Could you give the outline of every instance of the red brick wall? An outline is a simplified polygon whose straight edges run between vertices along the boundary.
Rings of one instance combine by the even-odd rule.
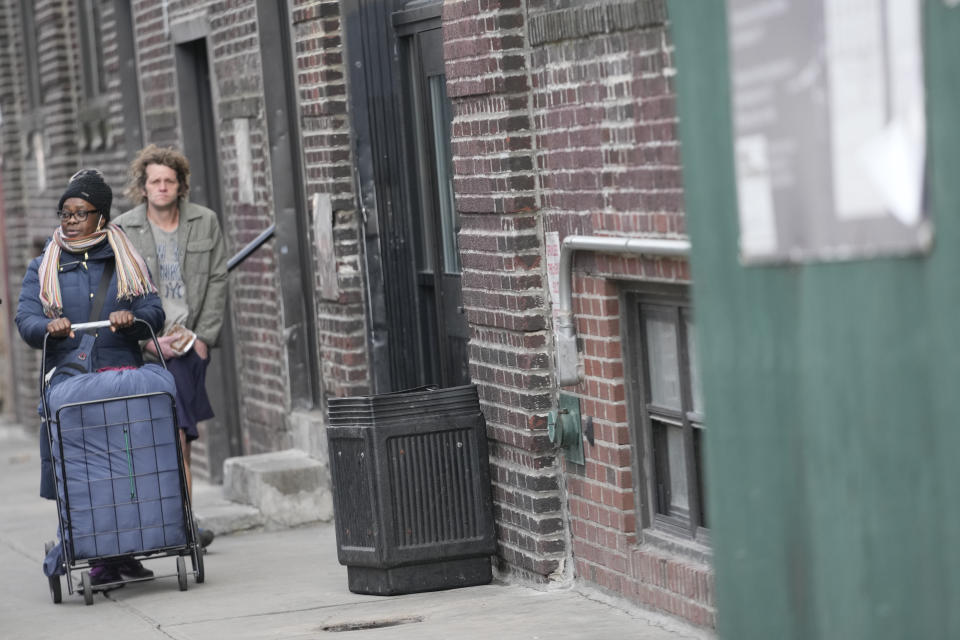
[[[364,290],[361,248],[360,220],[356,209],[350,136],[350,122],[347,113],[346,77],[339,4],[337,0],[295,0],[293,7],[293,22],[297,75],[302,121],[301,140],[304,156],[308,194],[321,193],[330,195],[333,210],[335,257],[315,255],[315,261],[336,260],[338,280],[336,299],[324,299],[316,282],[318,306],[317,313],[323,384],[328,395],[338,397],[370,393],[370,377],[367,358]]]
[[[11,330],[7,336],[0,336],[0,340],[8,340],[12,367],[24,370],[24,375],[12,379],[11,398],[18,420],[27,420],[25,407],[30,397],[36,397],[35,385],[30,385],[29,381],[35,378],[36,366],[27,367],[28,349],[17,336],[13,321],[16,305],[16,299],[29,256],[29,234],[24,210],[25,174],[24,158],[25,150],[23,134],[18,126],[26,102],[24,78],[15,72],[15,65],[23,65],[23,58],[16,59],[11,55],[15,49],[23,50],[23,37],[19,5],[4,2],[0,7],[0,27],[3,39],[10,46],[0,48],[0,112],[3,118],[3,125],[0,129],[0,143],[2,151],[2,171],[4,206],[3,220],[6,243],[4,265],[0,265],[0,272],[4,276],[7,294],[0,309],[7,319]]]
[[[620,305],[621,283],[633,281],[690,282],[685,261],[578,253],[573,284],[576,325],[583,348],[585,380],[572,391],[581,398],[582,415],[594,417],[595,445],[586,447],[586,465],[563,462],[544,439],[545,414],[556,402],[552,370],[552,334],[545,279],[544,233],[684,238],[685,228],[670,44],[661,6],[652,1],[595,3],[593,19],[609,7],[603,29],[584,15],[584,4],[562,0],[471,0],[445,3],[444,26],[448,89],[456,107],[453,129],[457,200],[463,227],[460,242],[464,263],[464,295],[472,327],[471,370],[481,393],[493,443],[492,460],[501,555],[507,566],[542,581],[569,551],[575,577],[617,596],[674,614],[706,627],[715,624],[712,573],[706,562],[643,542],[636,528],[643,525],[635,503],[632,428],[628,420]],[[568,523],[571,548],[563,544],[564,523]]]
[[[224,193],[226,232],[231,253],[246,245],[274,220],[267,125],[263,107],[263,89],[259,34],[254,0],[234,0],[220,3],[196,2],[191,4],[206,6],[210,12],[210,47],[208,51],[214,71],[211,80],[216,83],[215,97],[219,98],[221,167],[221,179],[227,184],[237,183],[237,167],[231,160],[235,143],[230,139],[233,129],[227,117],[239,117],[248,119],[254,190],[253,203],[241,203],[236,193]],[[246,453],[270,452],[289,446],[284,419],[288,409],[288,378],[282,329],[280,282],[277,273],[276,243],[266,243],[231,273],[231,288],[240,415]]]
[[[367,391],[367,378],[363,291],[353,184],[338,3],[334,0],[297,0],[291,7],[291,34],[300,111],[300,136],[308,202],[314,193],[330,194],[333,204],[335,257],[313,255],[314,260],[335,260],[339,277],[337,299],[323,300],[316,281],[317,316],[323,385],[328,394],[345,395]],[[263,87],[256,5],[254,0],[213,1],[170,3],[165,21],[170,24],[206,11],[210,20],[208,47],[217,104],[221,180],[223,184],[225,231],[229,252],[238,250],[274,221],[268,135],[263,103]],[[273,451],[292,445],[286,427],[290,407],[289,386],[282,326],[278,260],[272,243],[266,243],[231,273],[231,289],[242,427],[246,453]],[[164,34],[165,23],[160,1],[146,0],[135,5],[148,140],[179,144],[172,43]],[[233,118],[246,118],[249,127],[254,187],[253,203],[240,202]]]
[[[207,54],[212,68],[211,81],[218,123],[219,167],[222,186],[224,234],[229,255],[245,245],[273,222],[266,121],[263,112],[260,54],[255,0],[234,0],[216,3],[202,0],[170,3],[164,13],[162,3],[155,0],[142,0],[133,4],[134,21],[139,55],[145,142],[182,147],[176,88],[175,45],[170,34],[178,23],[208,14]],[[277,262],[272,243],[267,243],[230,274],[230,288],[233,319],[240,416],[245,452],[254,453],[270,451],[286,446],[287,377],[282,330]],[[253,203],[240,202],[233,118],[246,118],[249,131],[254,191]]]
[[[255,0],[184,0],[166,3],[156,0],[135,0],[131,4],[144,141],[182,147],[173,38],[178,24],[199,18],[208,22],[207,52],[211,65],[226,243],[230,254],[243,246],[273,222],[272,185]],[[36,119],[45,136],[47,189],[40,188],[33,158],[27,151],[29,125],[21,116],[32,111],[26,104],[26,79],[17,60],[2,57],[4,91],[2,97],[5,204],[11,283],[16,294],[26,263],[53,228],[54,218],[44,219],[39,212],[51,212],[67,178],[82,164],[101,167],[115,190],[115,211],[126,209],[122,193],[129,159],[124,132],[139,129],[140,121],[126,122],[120,92],[121,64],[115,38],[114,0],[100,0],[108,91],[103,101],[113,138],[108,149],[83,150],[78,144],[78,113],[87,107],[82,96],[80,55],[72,29],[77,23],[73,2],[41,0],[35,3],[42,100]],[[308,203],[315,192],[332,196],[335,256],[311,256],[317,261],[335,262],[339,278],[336,296],[328,300],[317,294],[318,335],[324,390],[331,395],[350,395],[369,391],[359,218],[355,203],[338,2],[334,0],[296,0],[290,9],[304,169]],[[291,443],[287,427],[290,403],[279,291],[278,260],[269,241],[230,274],[231,308],[236,346],[241,425],[246,452],[255,453],[288,447]],[[14,355],[30,375],[18,377],[17,405],[28,420],[36,397],[34,378],[36,355],[16,340]],[[234,120],[247,120],[254,192],[252,202],[242,202]],[[18,0],[0,1],[5,18],[0,27],[15,48],[4,48],[0,56],[23,47]],[[12,314],[15,305],[4,305],[3,311]]]
[[[126,132],[130,122],[121,105],[120,60],[114,35],[116,27],[112,0],[99,0],[106,80],[105,92],[93,103],[84,97],[77,47],[75,3],[41,0],[33,2],[39,82],[38,104],[31,105],[24,71],[26,42],[19,2],[2,2],[3,19],[0,24],[5,42],[9,44],[0,55],[0,107],[3,117],[2,152],[9,295],[0,311],[12,320],[23,276],[30,260],[36,256],[58,223],[53,213],[70,176],[81,167],[98,167],[114,190],[114,214],[123,210],[125,204],[122,193],[126,169]],[[36,424],[38,354],[19,339],[14,330],[10,346],[15,370],[15,395],[18,420],[29,425]],[[90,123],[107,134],[98,141],[83,134],[82,123]],[[32,143],[34,131],[42,134],[43,159],[39,163]],[[11,52],[21,52],[15,57],[7,57]]]
[[[572,0],[446,0],[443,15],[448,91],[454,105],[453,146],[465,309],[471,326],[470,361],[488,425],[501,569],[538,581],[564,569],[600,589],[711,627],[714,615],[712,575],[706,562],[642,540],[634,495],[632,427],[628,419],[621,330],[620,283],[641,280],[688,282],[686,262],[585,254],[578,256],[573,284],[577,329],[582,342],[586,379],[572,391],[581,397],[583,414],[594,418],[596,439],[583,466],[565,462],[546,437],[546,414],[557,403],[553,369],[553,337],[544,257],[545,233],[677,237],[685,234],[669,37],[650,0],[599,0],[588,5]],[[133,1],[145,141],[180,145],[171,24],[194,15],[210,15],[209,54],[213,69],[228,249],[241,247],[274,220],[255,0],[183,0],[168,3],[165,14],[161,0]],[[329,395],[350,395],[369,392],[360,214],[356,211],[341,27],[338,0],[294,0],[291,18],[307,197],[328,193],[332,198],[338,287],[336,300],[316,296],[323,385]],[[48,188],[39,190],[35,166],[24,145],[25,88],[7,49],[0,51],[3,169],[11,282],[18,284],[34,239],[42,240],[52,227],[42,214],[51,211],[68,176],[82,163],[102,166],[118,190],[123,181],[122,147],[76,154],[79,67],[67,30],[74,22],[58,0],[37,0],[36,9],[43,79],[41,113],[48,152]],[[281,328],[277,258],[269,242],[231,276],[243,429],[248,453],[288,447],[285,351]],[[128,127],[119,108],[118,58],[112,37],[112,2],[103,0],[110,129]],[[255,191],[253,203],[241,203],[232,119],[248,119]],[[1,0],[4,36],[16,46],[19,1]],[[18,377],[19,407],[29,407],[36,395],[32,375]],[[614,7],[606,22],[572,19],[569,12],[602,11]],[[19,344],[15,356],[27,365],[35,356]],[[318,270],[330,256],[314,255]]]
[[[146,144],[151,142],[161,145],[178,144],[176,100],[176,80],[173,63],[173,48],[167,33],[168,21],[161,4],[152,0],[141,0],[132,4],[141,84],[141,101],[145,126],[144,137]]]
[[[454,110],[452,136],[457,206],[461,219],[460,247],[463,266],[463,300],[471,327],[470,359],[472,380],[477,384],[488,427],[497,530],[502,568],[541,581],[561,567],[565,552],[564,530],[556,461],[547,439],[544,415],[551,405],[550,343],[547,322],[540,206],[534,169],[534,134],[531,121],[530,74],[528,68],[523,3],[518,0],[462,0],[443,4],[444,50],[448,87]]]

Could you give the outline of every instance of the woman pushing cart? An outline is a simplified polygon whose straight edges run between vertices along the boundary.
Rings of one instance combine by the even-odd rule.
[[[186,588],[182,556],[191,553],[198,583],[203,580],[202,563],[187,495],[183,490],[183,466],[173,407],[172,378],[160,366],[143,367],[139,340],[151,338],[164,322],[162,305],[144,262],[120,228],[110,223],[112,192],[99,171],[87,168],[74,174],[59,202],[57,212],[60,223],[42,254],[30,263],[20,294],[16,318],[19,333],[30,346],[43,349],[43,376],[41,382],[41,496],[57,500],[62,548],[49,554],[45,563],[54,602],[60,602],[59,575],[73,568],[89,568],[82,576],[85,600],[91,604],[93,587],[121,586],[126,580],[150,579],[154,574],[136,558],[161,553],[177,556],[181,588]]]

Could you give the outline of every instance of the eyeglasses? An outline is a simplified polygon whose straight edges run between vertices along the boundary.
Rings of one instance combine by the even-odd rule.
[[[60,210],[56,212],[58,217],[61,221],[65,222],[72,217],[76,218],[78,222],[84,222],[90,214],[100,213],[98,209],[91,209],[89,210],[82,210],[74,211]]]

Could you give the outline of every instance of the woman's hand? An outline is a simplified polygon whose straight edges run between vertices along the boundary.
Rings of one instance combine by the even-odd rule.
[[[62,317],[49,321],[46,328],[50,337],[56,338],[75,337],[71,327],[72,325],[70,319],[65,317]]]
[[[127,328],[133,325],[135,318],[134,314],[128,310],[118,310],[110,313],[109,320],[111,324],[110,330],[115,333],[117,329]]]

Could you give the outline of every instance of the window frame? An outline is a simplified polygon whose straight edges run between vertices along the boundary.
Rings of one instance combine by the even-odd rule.
[[[127,44],[132,56],[132,22],[130,34],[120,33],[125,25],[120,24],[121,19],[130,15],[130,9],[118,11],[117,7],[123,4],[121,0],[115,0],[112,5],[105,0],[75,0],[77,36],[75,52],[80,71],[79,84],[80,103],[77,111],[78,147],[82,153],[104,151],[115,147],[115,132],[111,130],[109,121],[110,101],[109,75],[106,66],[106,54],[104,47],[103,15],[105,7],[113,9],[115,29],[115,34],[122,70],[124,63],[123,47]],[[128,97],[128,87],[122,84],[120,89],[126,108],[132,104]],[[129,75],[121,73],[121,79],[129,81]]]
[[[77,4],[77,17],[79,36],[80,61],[82,77],[83,94],[87,103],[94,103],[107,92],[102,29],[102,7],[99,0],[79,0]]]
[[[625,319],[622,332],[628,420],[635,450],[632,460],[635,496],[638,518],[638,536],[644,541],[664,540],[690,542],[701,555],[706,551],[701,545],[709,546],[710,533],[703,520],[703,484],[702,453],[698,456],[694,430],[700,429],[700,443],[706,430],[703,414],[693,410],[693,393],[688,325],[693,325],[693,311],[688,285],[633,283],[622,288],[620,300]],[[652,402],[647,341],[644,308],[652,308],[671,317],[676,330],[681,402],[680,410],[654,406]],[[658,498],[656,488],[656,458],[653,423],[657,418],[680,426],[682,430],[690,512],[686,519],[658,512]]]
[[[33,114],[43,103],[39,67],[39,51],[37,46],[38,38],[34,2],[20,2],[21,18],[21,26],[23,30],[23,53],[26,70],[25,79],[28,111]]]

